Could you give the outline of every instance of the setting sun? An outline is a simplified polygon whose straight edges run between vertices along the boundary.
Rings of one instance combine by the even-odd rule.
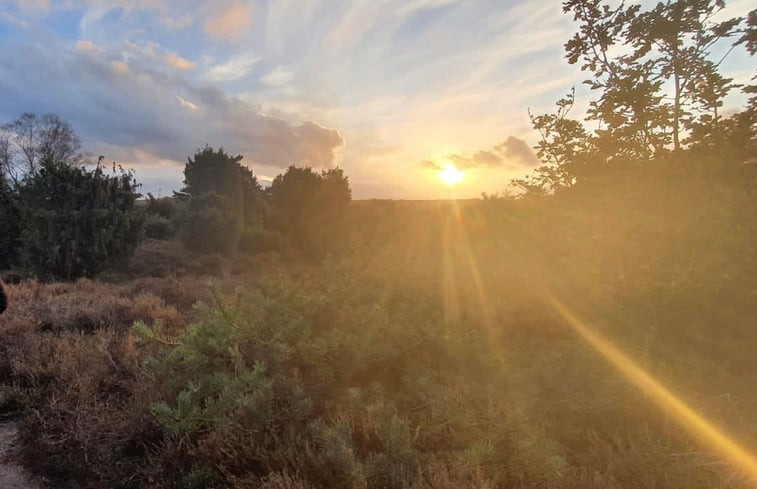
[[[464,172],[458,169],[454,164],[450,163],[445,163],[439,173],[439,178],[446,184],[444,185],[453,186],[457,184],[464,179]]]

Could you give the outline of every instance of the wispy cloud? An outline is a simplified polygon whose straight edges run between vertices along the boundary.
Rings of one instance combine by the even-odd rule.
[[[130,71],[127,63],[123,61],[118,60],[110,61],[110,65],[114,72],[120,75],[128,75]]]
[[[181,106],[189,109],[193,111],[197,111],[199,108],[197,105],[187,100],[182,97],[177,95],[178,96],[176,96],[179,101]]]
[[[93,42],[86,40],[78,40],[75,44],[75,49],[79,51],[86,52],[96,52],[100,50]]]
[[[13,118],[23,111],[54,112],[74,123],[89,147],[97,147],[148,169],[148,161],[182,162],[191,150],[206,143],[245,154],[245,160],[271,176],[286,164],[310,162],[322,166],[341,164],[348,172],[357,196],[433,197],[439,185],[417,162],[451,159],[481,175],[479,187],[473,188],[474,178],[465,178],[472,195],[503,188],[515,172],[526,172],[533,162],[529,147],[536,141],[525,109],[550,110],[554,101],[582,77],[574,66],[564,64],[562,44],[573,32],[572,20],[562,14],[559,3],[521,0],[353,0],[346,2],[327,0],[188,0],[177,2],[167,0],[0,0],[0,91],[3,95],[0,118]],[[728,5],[748,5],[748,0],[736,0]]]
[[[9,13],[4,11],[0,11],[0,21],[1,21],[19,28],[26,29],[29,27],[28,22],[19,19]]]
[[[170,29],[185,29],[191,26],[193,22],[192,16],[189,14],[185,14],[178,17],[168,16],[164,16],[159,18],[160,24]]]
[[[263,84],[271,86],[280,86],[285,84],[292,80],[294,74],[292,71],[288,70],[280,66],[260,78],[260,80]]]
[[[172,67],[183,71],[187,71],[194,70],[197,65],[193,62],[184,58],[173,52],[168,52],[164,57],[165,63]]]
[[[232,40],[240,36],[251,24],[253,11],[252,6],[247,4],[238,3],[230,6],[224,9],[206,21],[205,26],[205,31],[213,37],[225,40]]]
[[[218,82],[223,81],[233,81],[246,76],[252,67],[262,59],[252,52],[246,52],[231,57],[228,61],[211,67],[206,74],[207,79]]]

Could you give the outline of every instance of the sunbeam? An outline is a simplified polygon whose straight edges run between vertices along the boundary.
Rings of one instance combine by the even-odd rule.
[[[663,409],[672,415],[674,419],[691,433],[718,452],[721,456],[746,473],[749,478],[757,482],[757,457],[720,430],[679,398],[625,354],[609,340],[575,315],[555,297],[547,294],[548,299],[553,307],[567,323],[635,386],[650,397]]]

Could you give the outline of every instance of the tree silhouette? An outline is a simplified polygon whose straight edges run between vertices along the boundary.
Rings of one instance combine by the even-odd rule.
[[[39,168],[42,160],[45,159],[67,164],[77,164],[82,161],[81,142],[70,124],[53,114],[49,114],[39,117],[31,113],[24,113],[17,119],[0,127],[0,172],[13,182],[18,183],[24,175],[35,173]]]
[[[597,130],[588,132],[581,122],[568,117],[574,101],[573,92],[558,102],[556,113],[530,117],[542,137],[537,150],[545,164],[530,178],[514,181],[517,186],[532,191],[557,190],[577,184],[608,165],[635,160],[649,160],[689,148],[723,130],[726,124],[719,110],[726,95],[739,86],[719,73],[720,65],[731,50],[742,44],[753,53],[755,15],[751,14],[747,23],[742,16],[716,22],[715,17],[725,8],[722,0],[681,0],[662,2],[645,11],[639,4],[610,6],[599,0],[569,0],[563,3],[563,11],[572,13],[579,26],[578,31],[565,45],[568,63],[581,63],[581,69],[592,75],[585,83],[599,95],[588,105],[587,120],[597,122]],[[716,58],[712,51],[725,43],[730,46],[725,55]]]

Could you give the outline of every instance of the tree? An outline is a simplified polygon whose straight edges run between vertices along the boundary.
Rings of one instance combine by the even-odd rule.
[[[245,227],[259,225],[263,211],[262,188],[250,169],[241,164],[242,155],[232,156],[228,154],[221,148],[216,151],[211,147],[207,146],[196,151],[194,157],[188,158],[184,171],[185,178],[183,192],[189,196],[186,208],[179,221],[181,229],[180,234],[185,245],[191,250],[209,253],[233,253],[236,249],[241,233]]]
[[[14,183],[19,183],[25,174],[33,174],[39,169],[41,160],[45,159],[72,165],[80,163],[83,157],[81,153],[81,141],[69,123],[52,114],[46,114],[40,118],[31,113],[24,113],[17,119],[0,127],[0,169],[5,176]]]
[[[4,180],[0,174],[0,270],[6,269],[12,267],[17,263],[20,234],[20,212],[18,206],[17,197],[13,190]]]
[[[185,178],[183,192],[192,196],[198,196],[213,192],[228,199],[230,207],[241,216],[244,222],[254,221],[259,213],[259,196],[262,192],[262,188],[250,169],[240,163],[243,155],[232,156],[228,154],[220,147],[217,152],[211,147],[207,146],[197,150],[193,158],[188,158],[184,171]]]
[[[719,110],[726,95],[738,85],[719,73],[720,65],[731,50],[741,44],[750,45],[751,28],[744,27],[744,18],[740,17],[719,21],[714,19],[725,7],[723,0],[666,0],[645,11],[640,4],[610,6],[599,0],[566,0],[562,10],[572,14],[579,25],[578,31],[565,45],[568,63],[581,63],[581,68],[593,76],[584,82],[600,95],[589,103],[587,120],[597,122],[598,128],[590,134],[581,122],[567,117],[573,102],[573,94],[558,102],[557,113],[531,117],[534,127],[543,135],[538,150],[545,163],[532,178],[514,182],[521,187],[533,185],[540,189],[555,190],[572,186],[589,177],[601,168],[628,161],[647,160],[678,152],[723,129],[723,119]],[[731,48],[720,58],[714,58],[713,49],[729,42]]]
[[[323,258],[329,254],[337,254],[344,250],[348,239],[347,212],[351,197],[348,179],[340,168],[324,170],[319,174],[311,168],[290,166],[284,174],[279,175],[274,179],[270,191],[272,210],[271,225],[289,239],[290,243],[307,257],[314,259]]]
[[[93,276],[107,266],[117,264],[128,259],[135,249],[140,239],[142,218],[135,208],[135,202],[139,194],[135,191],[138,185],[130,172],[122,171],[108,176],[100,165],[91,171],[48,158],[42,159],[38,171],[27,175],[17,188],[19,203],[21,228],[20,249],[22,262],[40,278],[58,278],[68,280],[83,276]]]

